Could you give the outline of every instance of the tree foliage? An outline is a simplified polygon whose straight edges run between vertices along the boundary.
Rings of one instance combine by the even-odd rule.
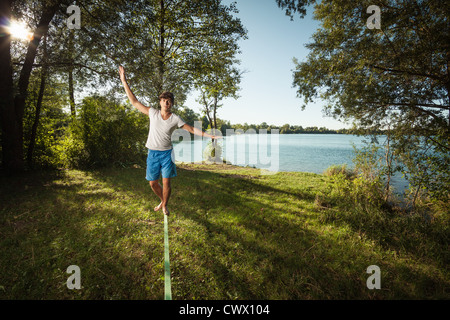
[[[60,165],[69,167],[82,168],[102,167],[114,165],[128,165],[134,163],[142,164],[146,154],[145,147],[140,138],[145,136],[148,131],[146,119],[137,111],[121,104],[115,100],[99,96],[91,96],[84,99],[80,106],[80,112],[78,121],[72,122],[63,139],[57,144],[60,151]]]
[[[79,0],[75,2],[81,12],[81,29],[69,30],[67,23],[67,8],[74,2],[69,0],[12,0],[0,2],[1,29],[0,44],[0,97],[2,153],[2,165],[8,172],[24,170],[24,147],[28,147],[28,158],[32,160],[35,141],[40,147],[36,149],[40,156],[43,147],[40,143],[45,127],[52,122],[48,117],[42,117],[49,108],[56,110],[46,102],[56,92],[47,86],[57,83],[60,95],[57,99],[62,116],[67,115],[66,121],[88,121],[76,113],[83,112],[83,106],[76,106],[76,96],[99,94],[112,95],[123,90],[118,84],[117,65],[126,65],[134,92],[146,103],[157,107],[157,98],[164,89],[174,92],[176,99],[176,107],[182,106],[189,91],[194,88],[194,78],[211,70],[208,60],[213,52],[217,53],[227,45],[237,45],[233,38],[243,30],[239,20],[232,15],[235,9],[234,5],[226,6],[218,0],[138,0],[134,1],[118,0]],[[33,40],[28,43],[20,43],[9,36],[6,27],[11,20],[22,20],[34,34]],[[45,51],[41,41],[45,36],[46,42]],[[31,120],[29,112],[33,113],[35,121]],[[56,129],[60,135],[54,141],[64,135]],[[54,123],[59,123],[57,115]]]
[[[421,1],[393,1],[361,1],[357,3],[345,1],[321,1],[316,4],[315,18],[321,21],[321,26],[313,36],[313,42],[306,46],[311,50],[305,62],[295,61],[294,84],[298,90],[298,96],[304,98],[305,104],[319,97],[327,101],[326,111],[337,118],[353,120],[355,126],[364,132],[384,130],[389,123],[392,136],[392,147],[405,166],[405,173],[415,189],[424,188],[429,196],[447,200],[449,196],[436,191],[449,189],[449,151],[450,87],[449,60],[450,30],[448,17],[449,3],[443,0]],[[381,29],[369,29],[366,23],[371,14],[366,11],[370,5],[377,5],[381,10]]]
[[[230,45],[230,40],[235,38],[237,33],[243,29],[239,20],[232,15],[235,9],[233,5],[229,6],[224,5],[218,0],[171,1],[165,0],[157,0],[149,1],[139,0],[132,3],[133,10],[122,11],[123,36],[128,37],[125,46],[115,48],[115,52],[121,57],[132,56],[133,60],[125,65],[129,74],[130,81],[136,94],[158,107],[157,98],[162,91],[170,91],[174,93],[177,105],[182,105],[189,91],[193,89],[195,78],[211,70],[210,59],[213,52],[217,53],[221,45]],[[225,49],[220,52],[225,54]]]
[[[35,60],[41,40],[47,32],[49,25],[56,13],[63,5],[69,2],[65,0],[52,0],[36,2],[28,1],[14,1],[13,0],[0,2],[0,53],[0,110],[2,134],[2,165],[9,170],[14,172],[23,170],[24,166],[23,137],[23,120],[28,90],[29,83]],[[7,28],[10,22],[17,16],[27,16],[27,18],[32,26],[33,36],[28,43],[25,50],[23,50],[24,56],[23,63],[19,71],[13,72],[12,59],[13,49],[11,36]],[[32,8],[26,11],[27,14],[18,14],[22,10]]]
[[[286,15],[290,16],[292,21],[295,14],[299,14],[302,19],[306,14],[306,6],[307,6],[315,1],[305,0],[276,0],[277,5],[281,8],[285,10]]]

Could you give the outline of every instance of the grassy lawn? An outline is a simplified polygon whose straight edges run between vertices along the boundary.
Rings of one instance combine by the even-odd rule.
[[[409,224],[398,225],[397,218],[381,223],[361,225],[344,218],[348,209],[334,204],[328,197],[333,187],[327,176],[306,173],[279,173],[272,175],[261,175],[258,169],[229,166],[183,164],[178,167],[178,177],[174,179],[170,207],[169,228],[173,299],[449,299],[448,233],[437,237],[425,227],[408,229]],[[152,209],[158,202],[145,179],[145,170],[140,168],[88,171],[68,170],[27,174],[18,178],[1,178],[0,195],[0,299],[164,299],[164,220],[161,212],[154,213]],[[65,272],[69,265],[78,265],[81,271],[81,290],[69,290],[65,284],[70,275]],[[369,265],[378,265],[381,271],[381,289],[369,290],[365,283],[370,275],[365,272]],[[432,223],[415,219],[414,226]]]

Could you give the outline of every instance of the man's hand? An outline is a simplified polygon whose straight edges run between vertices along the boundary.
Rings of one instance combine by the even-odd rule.
[[[126,82],[126,80],[125,71],[123,66],[119,66],[119,69],[120,79],[122,82],[122,83]]]

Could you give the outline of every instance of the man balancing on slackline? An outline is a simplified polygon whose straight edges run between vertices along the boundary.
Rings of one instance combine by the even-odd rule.
[[[152,107],[148,107],[139,102],[127,84],[124,67],[119,67],[120,78],[130,102],[135,107],[144,114],[148,115],[150,122],[150,127],[146,146],[149,150],[147,160],[146,178],[149,182],[151,187],[154,192],[161,200],[160,204],[154,208],[155,211],[162,210],[165,215],[169,215],[168,204],[171,192],[171,186],[170,179],[177,176],[176,167],[172,157],[173,149],[171,138],[173,131],[178,127],[182,128],[193,134],[216,139],[221,137],[208,134],[187,124],[177,115],[172,113],[171,108],[174,103],[174,95],[170,92],[163,92],[159,97],[160,110]],[[159,183],[159,179],[162,174],[163,188]]]

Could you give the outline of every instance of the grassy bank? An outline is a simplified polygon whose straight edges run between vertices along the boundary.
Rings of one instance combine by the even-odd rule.
[[[432,224],[441,223],[415,217],[400,216],[391,212],[379,213],[366,219],[353,219],[350,204],[346,203],[345,195],[339,195],[327,176],[305,173],[279,173],[272,175],[261,175],[258,169],[213,165],[180,165],[173,186],[170,208],[169,227],[173,299],[449,299],[448,246],[446,228]],[[47,173],[39,172],[16,178],[2,178],[0,190],[0,270],[0,299],[163,299],[164,292],[163,247],[163,215],[152,210],[158,202],[144,178],[144,168],[129,168],[92,171],[67,170]],[[79,265],[81,272],[81,290],[69,290],[65,284],[69,275],[65,272],[69,265]],[[375,264],[381,269],[381,290],[368,290],[366,268]]]

